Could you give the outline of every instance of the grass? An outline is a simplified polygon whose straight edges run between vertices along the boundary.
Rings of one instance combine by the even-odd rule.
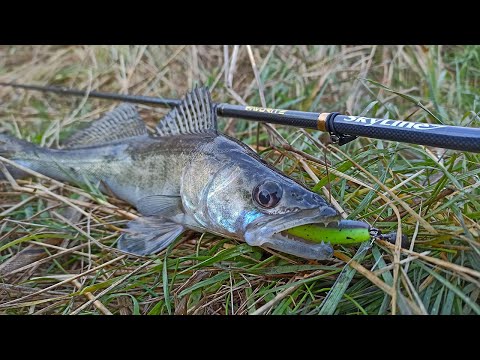
[[[113,247],[120,230],[137,213],[121,201],[36,176],[13,185],[0,181],[0,314],[346,314],[479,314],[480,274],[479,222],[480,216],[480,155],[363,138],[341,148],[328,145],[328,136],[320,132],[274,126],[281,138],[274,137],[269,129],[249,121],[222,119],[219,125],[224,132],[247,143],[278,168],[329,198],[334,199],[349,218],[362,219],[387,232],[400,228],[413,242],[409,250],[381,241],[354,247],[336,247],[335,258],[327,261],[312,261],[248,246],[244,243],[212,235],[187,232],[182,241],[157,255],[146,258],[128,257]],[[478,127],[480,107],[480,47],[474,46],[362,46],[173,46],[0,46],[0,81],[63,85],[77,88],[180,98],[193,85],[205,82],[212,90],[214,101],[310,111],[336,111],[349,114]],[[0,130],[45,146],[56,146],[82,125],[115,106],[112,102],[0,88]],[[152,127],[167,111],[140,105],[142,115]]]

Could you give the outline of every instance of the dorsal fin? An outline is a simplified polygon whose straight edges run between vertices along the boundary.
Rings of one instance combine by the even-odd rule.
[[[142,119],[138,113],[134,105],[123,103],[105,115],[100,119],[93,122],[86,128],[76,133],[64,143],[64,148],[79,148],[98,144],[102,144],[118,140],[148,134],[147,129]]]
[[[188,93],[181,103],[169,112],[159,123],[157,127],[157,132],[160,136],[164,136],[184,134],[193,134],[213,132],[217,132],[217,118],[214,106],[211,100],[210,93],[207,87],[196,88]]]

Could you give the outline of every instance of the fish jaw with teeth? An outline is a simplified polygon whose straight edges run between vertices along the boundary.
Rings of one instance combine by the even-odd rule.
[[[333,256],[333,248],[331,244],[322,242],[320,243],[313,243],[300,237],[289,234],[287,230],[301,225],[310,224],[320,224],[334,226],[338,223],[338,214],[330,207],[327,206],[312,212],[307,210],[300,211],[285,218],[276,226],[262,226],[253,222],[248,228],[245,234],[245,241],[251,245],[263,246],[308,259],[324,260]]]

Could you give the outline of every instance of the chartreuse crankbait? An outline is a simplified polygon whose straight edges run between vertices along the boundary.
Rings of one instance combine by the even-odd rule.
[[[360,221],[348,220],[341,220],[335,227],[327,225],[326,227],[323,223],[306,224],[294,227],[285,231],[288,235],[286,236],[291,236],[315,243],[346,244],[352,244],[364,242],[371,239],[370,228],[369,224]]]

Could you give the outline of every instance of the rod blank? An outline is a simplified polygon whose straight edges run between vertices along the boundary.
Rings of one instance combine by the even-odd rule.
[[[442,148],[480,153],[480,128],[463,127],[421,123],[400,120],[382,119],[343,115],[336,113],[321,113],[265,108],[250,106],[243,106],[221,103],[216,105],[217,116],[237,118],[319,130],[328,132],[335,138],[340,140],[340,144],[345,143],[359,136],[377,139],[401,142],[438,147]],[[180,104],[182,100],[135,95],[127,95],[94,91],[87,91],[51,86],[30,85],[0,82],[0,86],[8,86],[22,89],[56,93],[65,95],[84,96],[112,100],[161,106],[168,106],[173,107]]]
[[[0,86],[6,86],[44,92],[50,92],[65,95],[86,96],[103,99],[125,101],[123,102],[139,103],[155,105],[168,106],[173,107],[180,104],[182,100],[154,97],[148,96],[123,94],[104,92],[80,90],[54,86],[46,86],[0,82]]]

